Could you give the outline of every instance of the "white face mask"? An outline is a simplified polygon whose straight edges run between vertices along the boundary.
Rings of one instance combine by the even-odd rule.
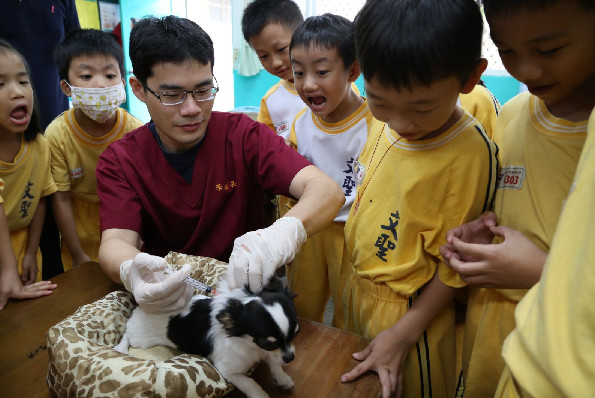
[[[123,83],[118,84],[110,87],[102,88],[88,88],[72,86],[66,82],[71,89],[71,99],[74,108],[80,109],[86,116],[99,123],[104,123],[114,115],[117,109],[126,99],[126,95]]]

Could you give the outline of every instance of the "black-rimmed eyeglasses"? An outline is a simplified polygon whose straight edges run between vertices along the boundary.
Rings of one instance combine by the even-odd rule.
[[[193,90],[182,91],[182,90],[155,92],[146,86],[147,90],[157,97],[163,105],[170,106],[181,104],[185,101],[188,93],[191,93],[196,102],[203,102],[213,100],[219,90],[216,78],[214,76],[214,80],[216,85],[211,87],[203,87]]]

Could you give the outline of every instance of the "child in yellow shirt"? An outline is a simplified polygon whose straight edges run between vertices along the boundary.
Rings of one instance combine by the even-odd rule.
[[[108,145],[143,124],[119,106],[125,99],[123,54],[121,48],[111,34],[97,30],[86,29],[72,32],[56,47],[54,56],[59,69],[62,91],[72,99],[73,107],[56,118],[47,128],[45,134],[49,141],[52,153],[52,173],[58,189],[53,202],[53,208],[63,241],[62,256],[65,271],[90,260],[97,261],[100,240],[99,219],[99,200],[97,196],[95,170],[99,156]]]
[[[0,38],[0,243],[0,310],[5,306],[8,298],[31,298],[50,294],[56,285],[46,282],[41,282],[41,264],[38,265],[39,243],[45,212],[45,197],[55,192],[56,188],[50,172],[50,150],[46,139],[40,133],[39,113],[34,100],[34,94],[29,72],[24,59],[8,42]]]
[[[586,136],[588,116],[595,105],[595,17],[595,7],[592,1],[574,0],[542,3],[529,0],[519,1],[486,1],[484,6],[492,37],[499,51],[504,65],[511,75],[528,86],[528,90],[507,102],[500,113],[493,136],[500,149],[501,168],[493,210],[474,221],[448,232],[448,244],[441,249],[443,256],[470,286],[463,351],[463,378],[465,382],[465,396],[469,398],[493,396],[505,364],[501,354],[504,339],[517,325],[513,314],[518,304],[528,290],[539,280],[561,212],[568,195]]]
[[[589,122],[587,139],[578,164],[571,191],[562,211],[540,281],[530,290],[518,305],[514,315],[518,325],[509,335],[505,341],[502,352],[506,364],[496,392],[495,397],[552,397],[579,398],[591,396],[595,390],[595,380],[592,376],[595,371],[595,315],[593,303],[593,292],[595,288],[595,275],[592,271],[595,254],[595,228],[595,214],[593,206],[595,199],[595,116],[594,109]]]
[[[342,377],[342,381],[349,381],[370,370],[377,372],[385,398],[396,390],[406,397],[453,397],[456,385],[455,330],[453,299],[456,288],[464,285],[463,281],[440,260],[439,248],[445,241],[446,231],[464,220],[474,219],[491,206],[497,172],[497,147],[488,139],[482,124],[456,104],[460,94],[472,91],[488,63],[481,56],[483,21],[478,5],[472,0],[423,0],[415,2],[404,0],[369,0],[357,16],[355,32],[357,55],[364,78],[368,104],[373,115],[386,124],[371,132],[356,169],[357,195],[345,226],[346,258],[351,269],[343,294],[343,308],[347,329],[373,339],[365,350],[353,355],[361,363]]]

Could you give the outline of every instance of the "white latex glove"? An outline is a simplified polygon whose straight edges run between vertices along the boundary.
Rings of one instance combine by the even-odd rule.
[[[120,277],[126,289],[132,292],[137,303],[146,313],[166,313],[181,310],[190,300],[193,294],[193,288],[184,282],[190,273],[190,265],[185,265],[179,270],[168,275],[164,272],[167,266],[164,258],[140,252],[136,255],[134,259],[123,262],[120,267]]]
[[[252,292],[259,292],[265,283],[273,276],[277,268],[290,262],[307,239],[307,235],[302,223],[299,219],[292,217],[282,217],[267,228],[249,232],[235,239],[233,248],[230,258],[227,273],[227,280],[229,289],[240,288],[247,284]]]

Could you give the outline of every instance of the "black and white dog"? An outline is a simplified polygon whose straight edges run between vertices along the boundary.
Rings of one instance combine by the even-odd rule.
[[[130,345],[144,349],[157,345],[169,346],[191,354],[197,354],[208,358],[227,381],[234,385],[250,398],[269,397],[262,388],[246,374],[253,366],[262,360],[267,362],[276,384],[285,389],[293,389],[294,383],[281,367],[294,359],[294,349],[292,342],[299,329],[293,300],[295,296],[284,286],[279,278],[273,277],[260,293],[254,294],[247,288],[228,291],[226,280],[219,283],[217,295],[212,298],[200,295],[195,295],[185,309],[178,313],[158,314],[148,314],[138,307],[132,313],[121,341],[114,349],[126,354]]]

